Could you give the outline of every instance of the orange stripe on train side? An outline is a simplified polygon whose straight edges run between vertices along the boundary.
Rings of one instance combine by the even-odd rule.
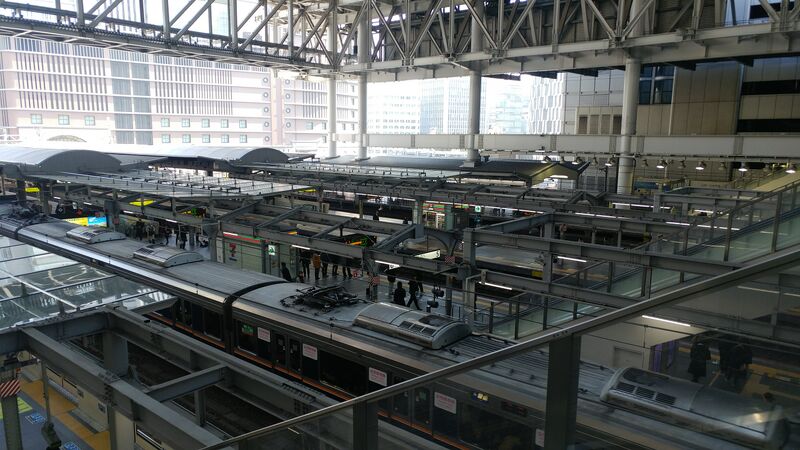
[[[269,361],[260,357],[248,353],[237,348],[234,351],[235,354],[258,364],[268,368],[273,368],[273,364]]]

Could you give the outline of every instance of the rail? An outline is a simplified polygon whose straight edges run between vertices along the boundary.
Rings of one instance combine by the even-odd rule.
[[[531,340],[519,343],[420,376],[319,410],[225,440],[221,443],[205,447],[203,450],[217,450],[282,431],[353,408],[354,413],[367,405],[424,385],[467,372],[549,344],[596,331],[614,324],[638,317],[644,313],[720,289],[739,284],[746,281],[784,270],[800,262],[800,249],[796,248],[774,254],[755,263],[712,278],[706,279],[605,314],[585,321],[575,322],[563,328],[546,331]],[[358,425],[359,421],[354,417],[354,434],[370,432]],[[561,399],[568,403],[570,399]]]

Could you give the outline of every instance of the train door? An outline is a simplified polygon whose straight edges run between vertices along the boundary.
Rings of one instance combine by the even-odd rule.
[[[301,373],[302,361],[302,354],[301,345],[299,341],[290,338],[289,351],[289,369],[297,373]]]
[[[403,391],[402,393],[395,395],[392,399],[392,415],[401,419],[409,420],[410,418],[409,410],[410,412],[409,404],[410,400],[408,391]],[[406,380],[400,377],[395,376],[392,384],[399,384]]]
[[[368,369],[368,392],[374,392],[382,389],[388,385],[389,376],[386,372],[376,368],[370,367]],[[390,412],[390,398],[385,398],[378,401],[378,407],[381,412],[388,413]]]
[[[421,426],[430,429],[431,421],[431,396],[430,389],[426,388],[416,388],[414,391],[413,406],[413,422],[415,426]]]
[[[278,366],[286,367],[286,362],[287,346],[286,337],[283,335],[275,333],[275,337],[276,347],[275,357],[275,361]]]

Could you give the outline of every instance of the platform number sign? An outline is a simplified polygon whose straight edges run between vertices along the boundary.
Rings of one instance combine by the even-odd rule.
[[[237,244],[233,243],[229,243],[229,258],[227,258],[231,261],[237,261]]]
[[[269,257],[270,256],[275,256],[276,254],[276,246],[271,244],[269,244],[267,248]]]
[[[545,431],[541,429],[536,429],[535,436],[535,445],[540,447],[544,447],[545,441]]]

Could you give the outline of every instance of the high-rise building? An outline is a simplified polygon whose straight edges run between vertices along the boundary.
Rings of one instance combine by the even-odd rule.
[[[276,79],[272,70],[265,68],[160,56],[22,38],[1,37],[0,46],[0,134],[29,143],[57,140],[125,144],[143,144],[290,145],[298,141],[320,146],[327,138],[327,94],[322,83]],[[353,82],[339,82],[338,97],[339,134],[356,134],[356,90]]]
[[[368,86],[368,115],[367,132],[381,134],[420,134],[420,83],[417,79],[408,81],[388,83],[373,83]]]

